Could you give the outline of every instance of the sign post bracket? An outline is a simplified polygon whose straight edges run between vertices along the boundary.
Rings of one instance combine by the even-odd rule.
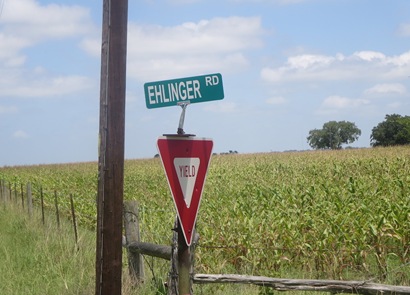
[[[185,133],[183,129],[184,122],[185,118],[186,109],[189,104],[189,102],[185,102],[177,104],[180,105],[182,109],[181,115],[180,116],[179,125],[177,130],[177,134],[180,135],[184,135]]]
[[[178,126],[177,130],[177,134],[163,134],[163,136],[170,137],[194,137],[197,135],[193,134],[186,134],[184,130],[183,129],[185,118],[186,111],[187,107],[190,103],[189,101],[187,102],[182,102],[177,104],[180,106],[181,106],[182,110],[180,117]]]

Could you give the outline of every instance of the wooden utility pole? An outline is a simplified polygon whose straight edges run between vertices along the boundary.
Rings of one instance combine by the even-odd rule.
[[[103,15],[101,61],[100,110],[98,180],[97,211],[96,275],[95,295],[121,295],[122,264],[122,220],[123,198],[124,166],[125,93],[126,87],[126,60],[127,34],[128,0],[103,0]]]

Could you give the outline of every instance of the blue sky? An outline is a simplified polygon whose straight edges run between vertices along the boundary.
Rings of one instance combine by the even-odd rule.
[[[129,0],[125,150],[125,159],[150,158],[156,154],[156,139],[164,133],[176,132],[181,111],[179,107],[146,109],[143,84],[148,82],[218,73],[223,77],[225,100],[190,105],[187,109],[184,128],[186,132],[214,139],[214,152],[236,151],[246,153],[309,149],[306,139],[310,130],[323,127],[324,122],[344,120],[354,122],[363,134],[352,146],[369,148],[371,129],[384,120],[386,114],[410,115],[410,0],[139,0]],[[98,155],[99,89],[102,9],[102,0],[0,0],[0,166],[95,161]]]

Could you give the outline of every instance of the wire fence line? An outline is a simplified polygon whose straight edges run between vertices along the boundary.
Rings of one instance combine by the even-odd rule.
[[[30,218],[33,217],[33,213],[34,207],[39,208],[41,215],[42,224],[45,225],[46,219],[45,217],[47,212],[51,214],[54,208],[54,213],[56,220],[57,228],[60,228],[60,225],[62,217],[68,218],[72,223],[76,245],[78,246],[78,227],[73,194],[69,194],[68,198],[70,203],[70,210],[65,212],[60,209],[61,203],[59,200],[58,192],[53,190],[54,202],[53,206],[46,206],[44,198],[45,193],[41,185],[37,190],[37,196],[35,197],[31,183],[24,185],[21,183],[18,187],[16,183],[14,185],[5,181],[0,179],[0,199],[5,207],[9,203],[13,203],[18,206],[20,206],[28,214]]]
[[[22,208],[26,208],[29,214],[32,209],[29,205],[35,205],[41,208],[43,217],[45,210],[50,211],[55,211],[56,221],[59,225],[61,216],[69,218],[71,220],[77,219],[76,224],[82,226],[86,220],[86,227],[94,228],[96,221],[96,213],[92,214],[88,214],[74,210],[77,206],[81,208],[89,207],[96,210],[96,199],[88,196],[81,198],[81,205],[76,203],[74,194],[65,195],[59,194],[57,190],[49,190],[40,185],[34,185],[27,183],[26,185],[8,182],[4,180],[0,180],[1,192],[7,193],[9,199],[13,199],[16,203],[21,202]],[[207,249],[240,249],[244,246],[236,244],[234,245],[226,244],[215,244],[200,241],[196,247]],[[169,209],[154,209],[143,206],[138,206],[138,215],[143,219],[156,213],[162,213],[169,212]],[[278,247],[270,246],[269,251],[296,252],[300,252],[302,247],[295,248],[285,247]],[[318,248],[310,247],[302,250],[305,250],[314,253],[334,252],[335,249]],[[386,250],[393,251],[403,250],[396,246],[392,246],[384,245]],[[357,249],[351,254],[363,252],[372,252],[372,249],[366,248]],[[266,250],[266,247],[255,247],[248,245],[245,247],[250,250]],[[339,252],[352,252],[352,250],[342,249],[338,249]],[[27,198],[29,193],[32,198]],[[45,199],[46,194],[50,197]]]
[[[44,188],[39,184],[32,185],[15,182],[15,183],[0,180],[0,200],[9,200],[21,205],[21,207],[31,215],[33,205],[41,209],[43,222],[44,224],[44,213],[54,214],[58,225],[61,218],[67,218],[72,222],[74,230],[76,242],[78,241],[77,225],[84,226],[90,229],[95,229],[96,217],[96,201],[93,197],[87,196],[77,196],[72,194],[66,195],[60,194],[55,190],[51,190]],[[351,249],[343,249],[306,247],[302,245],[296,248],[286,247],[277,247],[249,241],[245,245],[239,244],[221,243],[215,244],[211,241],[205,239],[201,239],[196,246],[198,250],[209,255],[219,255],[225,259],[239,265],[239,270],[241,265],[245,265],[247,259],[247,255],[254,255],[268,251],[275,252],[279,259],[284,259],[296,257],[302,261],[304,256],[308,257],[317,256],[319,260],[324,253],[328,253],[336,255],[343,252],[355,256],[368,256],[373,255],[377,257],[376,250],[371,247]],[[384,279],[387,275],[392,274],[400,270],[409,274],[409,260],[408,259],[393,267],[382,267],[378,272],[379,279]],[[170,209],[153,209],[146,206],[140,206],[138,209],[138,215],[146,222],[152,222],[149,217],[157,213],[161,213],[170,212]],[[403,250],[395,246],[383,245],[386,250],[390,253],[396,253]],[[144,232],[143,239],[149,242],[150,238],[154,237],[155,233],[145,234]],[[358,269],[362,267],[362,265],[357,264]],[[285,265],[288,261],[281,261]],[[327,263],[330,261],[323,261],[320,263]],[[83,212],[91,212],[88,214]]]

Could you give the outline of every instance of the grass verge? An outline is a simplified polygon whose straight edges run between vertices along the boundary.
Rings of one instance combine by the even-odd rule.
[[[80,228],[78,244],[76,244],[72,225],[66,221],[58,227],[51,216],[45,218],[44,225],[39,212],[34,212],[34,216],[30,217],[13,203],[0,205],[0,294],[7,295],[25,294],[30,295],[68,295],[77,294],[86,295],[95,293],[95,233],[84,229]],[[147,275],[146,283],[136,288],[132,284],[125,265],[123,276],[123,295],[141,295],[162,294],[160,285],[167,279],[152,278],[152,273]],[[243,294],[259,294],[250,291],[248,286],[196,286],[196,294]]]
[[[9,203],[0,207],[0,287],[0,294],[6,295],[25,294],[62,294],[92,294],[94,290],[95,238],[93,232],[80,230],[78,244],[75,241],[73,227],[68,223],[62,222],[59,229],[54,220],[45,219],[44,226],[36,212],[31,218],[19,208]]]

